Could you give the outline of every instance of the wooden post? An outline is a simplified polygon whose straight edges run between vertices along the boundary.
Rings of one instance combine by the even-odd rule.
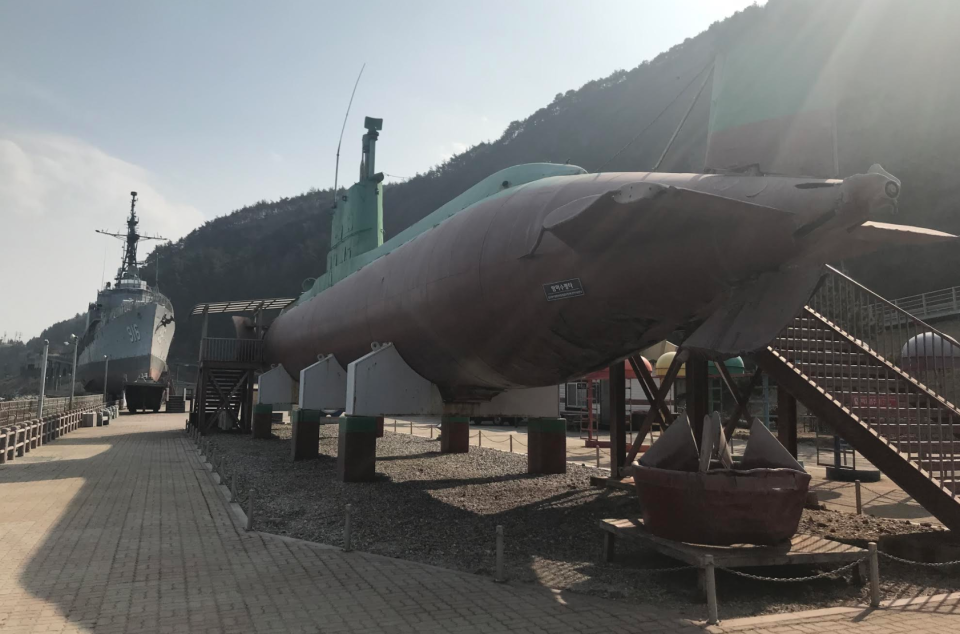
[[[199,361],[203,362],[204,345],[204,341],[207,337],[208,327],[209,306],[205,305],[202,312],[201,333],[201,343],[200,348]]]
[[[715,572],[714,560],[712,555],[704,555],[705,588],[707,601],[708,612],[707,625],[715,625],[719,623],[716,591]]]
[[[674,357],[666,374],[661,381],[660,385],[657,392],[657,401],[664,401],[672,388],[680,370],[684,365],[689,356],[689,351],[680,347]],[[650,408],[647,413],[644,419],[636,439],[632,446],[626,459],[627,464],[630,464],[639,452],[642,439],[651,428],[653,422],[658,415],[654,408]]]
[[[693,430],[698,448],[702,443],[703,423],[705,416],[709,415],[708,408],[709,385],[708,368],[708,361],[704,356],[692,354],[686,364],[686,403],[688,419]]]
[[[509,436],[509,449],[510,453],[513,453],[513,436],[512,432]]]
[[[869,579],[871,602],[871,607],[877,608],[880,604],[879,572],[877,546],[875,542],[868,542],[869,564]]]
[[[860,480],[855,480],[856,511],[856,515],[862,515],[862,505],[861,488],[861,484]]]
[[[627,466],[626,425],[626,386],[625,369],[622,360],[609,367],[610,410],[610,419],[611,478],[620,480],[623,476],[620,471]]]
[[[609,531],[603,531],[603,560],[608,563],[613,562],[615,557],[615,534]]]
[[[347,504],[345,507],[345,514],[343,534],[344,548],[342,549],[346,552],[350,552],[352,550],[351,545],[351,532],[352,528],[351,524],[352,508],[352,504]]]
[[[784,386],[779,385],[777,390],[778,408],[777,428],[778,438],[781,443],[791,454],[795,459],[797,456],[797,402],[793,395],[789,394]]]
[[[496,525],[496,566],[495,581],[500,582],[504,582],[504,533],[502,525]]]

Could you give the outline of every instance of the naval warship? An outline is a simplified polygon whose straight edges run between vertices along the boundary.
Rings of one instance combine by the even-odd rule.
[[[113,401],[124,396],[129,410],[159,410],[166,385],[160,380],[166,369],[166,360],[175,330],[173,307],[169,299],[141,278],[137,258],[137,247],[140,240],[162,238],[139,235],[136,210],[137,192],[131,192],[131,203],[126,233],[97,232],[125,240],[123,260],[113,283],[108,282],[98,293],[96,301],[89,304],[86,316],[86,328],[78,344],[77,376],[88,392],[105,392]]]

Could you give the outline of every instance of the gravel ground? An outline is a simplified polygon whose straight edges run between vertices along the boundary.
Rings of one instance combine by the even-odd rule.
[[[290,426],[274,425],[274,440],[255,441],[246,436],[220,434],[212,439],[218,453],[227,457],[226,473],[239,472],[241,497],[249,485],[256,489],[256,529],[328,544],[341,545],[344,504],[353,504],[353,549],[486,575],[493,575],[496,525],[504,525],[506,573],[511,582],[536,583],[549,587],[633,602],[655,603],[690,618],[701,618],[704,609],[693,570],[659,573],[654,569],[678,566],[678,562],[623,540],[618,543],[616,563],[601,563],[600,519],[639,516],[638,502],[632,492],[591,488],[588,477],[602,473],[589,467],[569,465],[566,475],[527,476],[526,456],[471,446],[468,454],[442,455],[437,441],[388,432],[378,443],[377,460],[378,481],[371,483],[340,483],[336,477],[336,426],[321,427],[320,460],[294,463],[290,459]],[[850,577],[789,584],[757,582],[720,572],[717,578],[719,600],[724,618],[864,603],[868,590],[854,585]],[[857,539],[932,529],[894,520],[882,520],[828,511],[806,511],[800,530],[835,538]],[[960,590],[960,574],[902,567],[882,560],[881,573],[886,599]],[[803,576],[818,570],[800,566],[762,569],[751,572],[776,577]]]

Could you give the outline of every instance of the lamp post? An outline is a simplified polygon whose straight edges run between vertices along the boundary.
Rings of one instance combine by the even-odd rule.
[[[49,345],[49,341],[45,339],[43,343],[44,343],[40,381],[40,387],[38,400],[37,415],[38,419],[42,418],[43,410],[45,387]]]
[[[107,402],[107,382],[108,376],[109,356],[104,354],[105,365],[104,376],[103,399],[105,405]]]
[[[72,410],[73,408],[75,393],[76,373],[78,353],[78,347],[79,339],[75,334],[71,334],[67,342],[63,342],[65,346],[69,346],[72,340],[74,347],[73,362],[72,366],[70,398],[69,405],[69,409]]]

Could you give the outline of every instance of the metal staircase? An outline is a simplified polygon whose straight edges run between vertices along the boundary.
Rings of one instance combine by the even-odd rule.
[[[960,409],[956,407],[960,376],[960,344],[831,267],[804,310],[767,349],[756,355],[758,364],[795,398],[837,431],[845,440],[949,528],[960,531]]]
[[[250,431],[253,403],[253,385],[256,373],[261,368],[262,350],[262,341],[258,340],[219,338],[203,338],[201,342],[200,368],[191,417],[191,422],[199,426],[200,431],[205,434],[215,430],[238,429],[245,432]]]

